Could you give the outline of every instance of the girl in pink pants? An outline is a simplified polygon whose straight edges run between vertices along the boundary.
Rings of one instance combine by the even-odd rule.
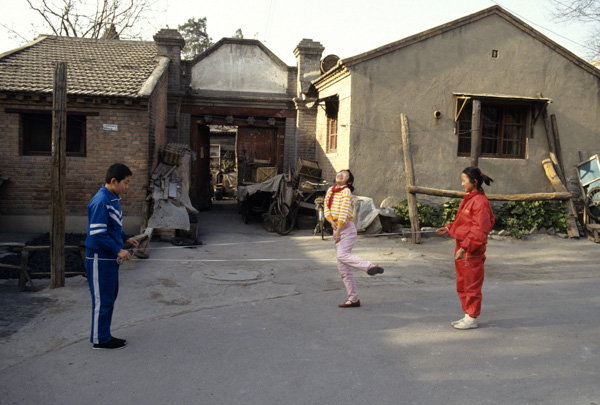
[[[336,174],[336,184],[328,190],[325,199],[324,215],[331,224],[334,231],[334,240],[339,271],[347,291],[348,297],[344,303],[338,306],[342,308],[359,307],[360,303],[352,268],[362,270],[373,276],[384,272],[383,268],[374,265],[368,261],[351,254],[352,249],[357,237],[357,232],[353,220],[353,201],[352,196],[354,177],[350,170],[342,170]]]

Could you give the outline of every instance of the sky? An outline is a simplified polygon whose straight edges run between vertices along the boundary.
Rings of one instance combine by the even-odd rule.
[[[495,5],[499,5],[548,37],[582,58],[590,60],[593,54],[587,44],[593,28],[588,24],[574,22],[560,23],[553,18],[551,0],[216,0],[153,0],[155,4],[142,33],[143,39],[152,40],[152,36],[163,27],[176,28],[191,18],[207,17],[207,31],[214,43],[224,37],[232,37],[239,27],[245,38],[258,39],[288,65],[295,65],[294,49],[304,37],[320,42],[325,48],[323,56],[331,54],[344,58],[362,53]],[[16,48],[34,39],[37,35],[50,33],[37,13],[31,10],[26,0],[12,0],[10,7],[6,7],[9,0],[1,0],[4,5],[0,18],[0,53]],[[63,0],[50,0],[61,4]]]

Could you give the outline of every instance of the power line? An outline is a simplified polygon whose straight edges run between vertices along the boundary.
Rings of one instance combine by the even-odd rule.
[[[18,33],[18,32],[2,23],[0,23],[0,25],[9,31],[16,35],[22,39],[27,42],[29,42],[29,40]]]
[[[548,28],[536,23],[529,19],[502,5],[498,2],[494,0],[489,0],[493,3],[499,6],[529,23],[538,27],[559,37],[564,39],[574,44],[592,51],[597,52],[598,50],[594,48],[584,44],[578,42],[564,36]]]

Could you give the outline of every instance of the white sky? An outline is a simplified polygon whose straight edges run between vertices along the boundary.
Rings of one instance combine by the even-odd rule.
[[[591,50],[586,46],[590,33],[591,26],[580,23],[558,23],[552,19],[550,0],[203,0],[156,0],[154,11],[143,38],[151,40],[154,33],[163,27],[176,28],[191,18],[207,17],[207,30],[214,42],[233,35],[237,29],[241,28],[245,38],[257,38],[288,65],[295,65],[293,50],[304,37],[320,42],[325,48],[324,55],[335,54],[342,58],[352,56],[440,25],[497,4],[512,13],[537,30],[584,59],[590,60]],[[42,33],[50,33],[37,13],[30,10],[26,0],[8,0],[0,0],[3,4],[0,20],[0,53],[16,48]],[[8,31],[6,27],[18,32],[24,39]],[[63,0],[52,0],[57,3]]]

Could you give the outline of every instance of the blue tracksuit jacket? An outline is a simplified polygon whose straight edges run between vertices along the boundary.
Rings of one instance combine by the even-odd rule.
[[[118,253],[123,247],[124,242],[128,239],[122,229],[123,223],[122,212],[120,204],[120,197],[113,194],[103,185],[96,195],[93,197],[88,206],[88,224],[87,237],[84,245],[89,249],[95,252],[107,254],[116,257]]]

